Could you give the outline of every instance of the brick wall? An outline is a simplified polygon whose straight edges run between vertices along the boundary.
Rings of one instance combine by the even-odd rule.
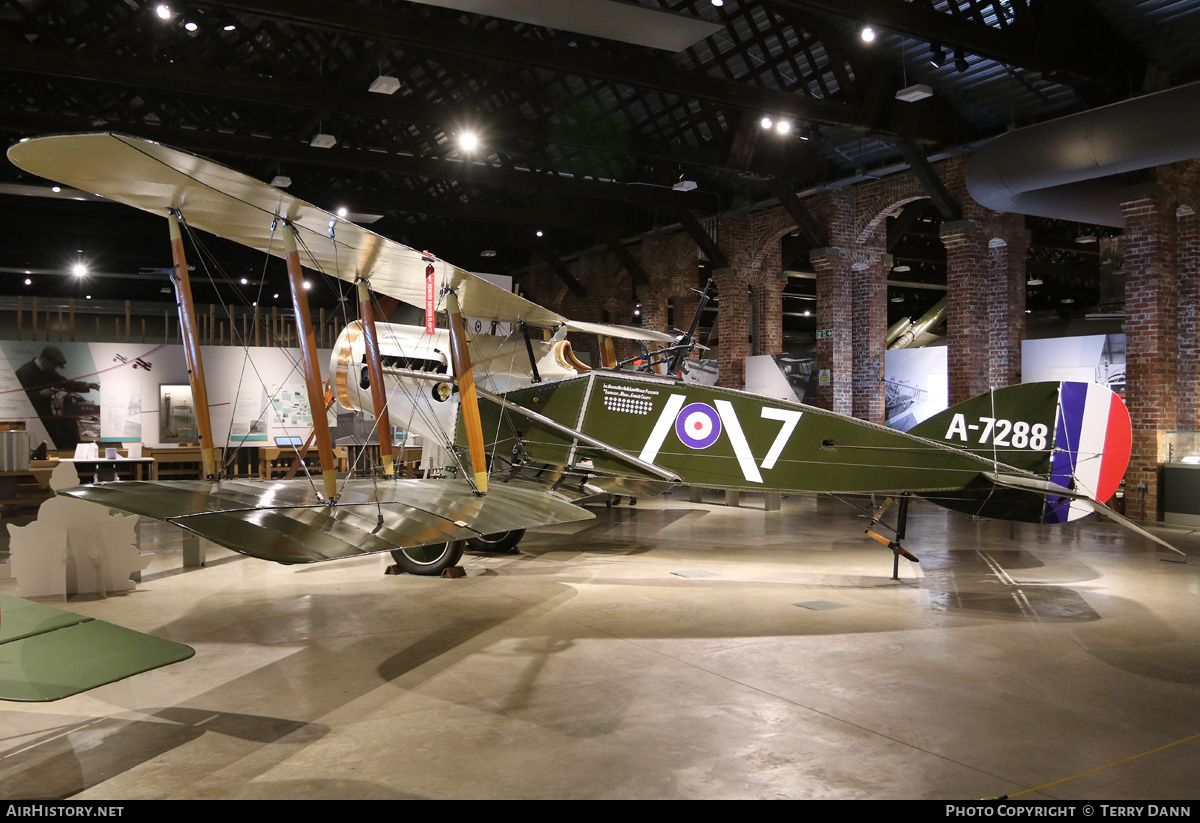
[[[1156,519],[1157,467],[1166,457],[1164,431],[1175,427],[1177,406],[1176,335],[1176,207],[1166,188],[1158,184],[1147,184],[1124,189],[1121,206],[1125,219],[1127,403],[1132,419],[1133,439],[1130,466],[1126,476],[1127,514],[1139,519]],[[1143,486],[1145,507],[1141,506]]]

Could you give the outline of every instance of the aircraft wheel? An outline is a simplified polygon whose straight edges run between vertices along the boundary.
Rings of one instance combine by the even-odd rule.
[[[524,536],[525,528],[468,539],[467,542],[471,549],[475,551],[493,553],[514,553],[517,545]]]
[[[445,569],[457,565],[463,553],[463,541],[451,541],[446,543],[403,549],[398,549],[391,551],[392,558],[401,570],[410,574],[428,576],[438,576]]]

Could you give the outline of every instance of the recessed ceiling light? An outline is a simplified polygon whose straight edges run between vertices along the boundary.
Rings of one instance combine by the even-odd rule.
[[[60,193],[62,190],[60,186],[51,186],[51,191],[55,193]]]
[[[223,27],[223,31],[230,32],[236,30],[236,26],[233,24],[227,24]]]

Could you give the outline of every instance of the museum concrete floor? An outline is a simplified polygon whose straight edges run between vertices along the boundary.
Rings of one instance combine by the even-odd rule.
[[[1181,531],[1163,534],[1190,552],[1190,565],[1163,561],[1167,554],[1105,522],[1055,528],[973,521],[922,502],[913,505],[907,544],[923,558],[891,581],[891,554],[862,535],[865,522],[836,500],[797,497],[770,514],[754,496],[729,509],[717,493],[697,504],[680,494],[597,511],[595,521],[529,532],[517,556],[464,556],[465,579],[385,576],[383,556],[289,568],[212,549],[206,568],[183,571],[175,529],[143,520],[143,544],[159,552],[136,591],[104,600],[72,598],[66,608],[192,645],[195,658],[52,704],[0,704],[0,796],[7,798],[983,798],[1200,799],[1200,539]]]

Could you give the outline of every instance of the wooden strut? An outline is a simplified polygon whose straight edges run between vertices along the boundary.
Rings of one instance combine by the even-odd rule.
[[[182,237],[179,211],[172,209],[168,217],[174,266],[172,277],[178,302],[179,321],[199,433],[204,474],[207,479],[217,476],[217,470],[205,378],[199,344],[195,312]]]
[[[336,480],[336,469],[327,417],[325,413],[324,392],[320,374],[314,331],[305,292],[294,227],[289,223],[284,223],[284,244],[288,275],[310,408],[313,418],[313,429],[317,442],[326,500],[330,503],[336,502],[337,493]]]
[[[476,488],[480,494],[486,494],[488,473],[477,394],[467,345],[465,328],[457,296],[452,291],[447,294],[447,307],[453,364],[459,390],[460,404]]]
[[[380,454],[385,476],[394,477],[394,462],[390,418],[386,402],[384,377],[371,297],[368,282],[360,279],[357,284],[361,320],[363,329],[369,380],[373,406],[376,418],[376,429],[380,447]]]

